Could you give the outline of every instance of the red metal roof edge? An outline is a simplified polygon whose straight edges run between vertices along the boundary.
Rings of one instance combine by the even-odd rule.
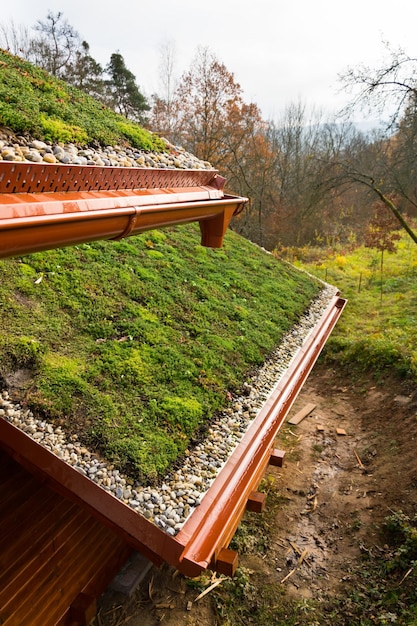
[[[45,193],[60,191],[68,192],[125,190],[130,189],[172,188],[177,187],[208,186],[219,189],[224,189],[225,180],[216,170],[167,168],[125,167],[50,164],[44,163],[16,162],[0,161],[0,193]]]

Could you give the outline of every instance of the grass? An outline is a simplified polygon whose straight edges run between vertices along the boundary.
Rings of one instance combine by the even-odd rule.
[[[316,281],[231,232],[227,234],[224,247],[218,250],[206,249],[199,244],[198,227],[191,225],[166,231],[154,231],[122,242],[103,242],[50,251],[2,261],[0,267],[1,328],[0,333],[0,375],[5,381],[10,373],[25,368],[31,372],[31,380],[20,393],[31,408],[79,435],[85,443],[131,474],[144,481],[155,480],[180,456],[207,421],[227,403],[227,395],[240,387],[252,369],[260,365],[305,310],[320,288]]]
[[[402,376],[417,377],[417,246],[404,234],[395,253],[385,253],[382,277],[380,272],[381,253],[373,249],[359,247],[349,251],[338,250],[327,253],[314,249],[303,249],[298,252],[298,259],[293,259],[296,265],[339,287],[343,296],[348,299],[348,304],[336,328],[326,345],[325,354],[340,364],[354,365],[357,371],[372,371],[379,376],[387,371],[396,372]]]
[[[160,152],[166,150],[166,143],[157,136],[142,128],[137,124],[115,113],[81,91],[70,86],[20,58],[0,49],[0,125],[12,130],[18,134],[27,134],[34,138],[52,142],[73,143],[84,146],[90,144],[131,146],[143,150]]]
[[[211,594],[212,604],[219,623],[229,626],[239,626],[246,624],[261,626],[280,626],[284,624],[290,626],[305,625],[318,626],[318,614],[312,600],[306,604],[302,601],[289,598],[284,587],[262,573],[240,565],[234,577],[225,579]],[[258,489],[267,495],[268,505],[262,513],[246,513],[234,536],[230,547],[242,554],[254,555],[265,560],[268,565],[270,561],[272,544],[275,540],[274,531],[276,524],[276,519],[288,501],[287,497],[279,490],[279,486],[271,475],[267,475],[262,481]],[[205,572],[199,578],[188,581],[189,585],[202,591],[210,585],[211,581],[210,575]]]

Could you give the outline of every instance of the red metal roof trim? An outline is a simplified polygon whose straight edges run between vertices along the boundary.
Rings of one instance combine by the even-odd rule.
[[[220,189],[224,189],[225,179],[215,170],[190,170],[174,169],[109,167],[26,163],[21,163],[2,161],[0,165],[0,193],[36,193],[67,192],[109,191],[133,189],[173,188],[203,186],[216,187]]]

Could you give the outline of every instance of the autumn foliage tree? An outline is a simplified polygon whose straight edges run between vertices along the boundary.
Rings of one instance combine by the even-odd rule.
[[[374,204],[374,215],[368,224],[368,227],[365,236],[365,246],[379,250],[382,253],[386,251],[389,252],[395,252],[396,249],[395,242],[402,238],[398,232],[398,225],[395,219],[381,202]]]
[[[181,78],[176,94],[178,100],[180,104],[179,121],[179,128],[182,138],[189,150],[198,155],[204,160],[213,162],[220,166],[225,154],[225,128],[231,126],[227,123],[231,116],[236,116],[236,109],[240,109],[243,104],[240,85],[235,81],[233,76],[208,48],[199,48],[190,69]]]
[[[265,243],[265,217],[274,205],[271,192],[273,171],[272,164],[274,157],[268,137],[268,126],[263,120],[258,105],[244,101],[241,87],[223,63],[207,48],[199,48],[190,69],[183,74],[175,91],[170,98],[155,97],[151,118],[152,127],[172,142],[181,145],[204,160],[209,162],[227,178],[229,189],[250,199],[249,205],[234,226],[240,232],[260,243]]]
[[[233,224],[233,228],[246,237],[268,248],[272,248],[276,241],[276,234],[273,225],[279,203],[278,191],[279,187],[276,164],[277,156],[270,139],[270,126],[261,119],[259,111],[255,105],[244,105],[236,114],[236,118],[230,117],[230,127],[225,144],[226,152],[223,164],[224,171],[231,189],[240,194],[249,197],[249,202],[246,209]]]

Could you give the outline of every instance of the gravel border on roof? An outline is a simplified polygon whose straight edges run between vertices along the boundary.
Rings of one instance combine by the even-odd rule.
[[[167,146],[167,151],[163,153],[144,151],[131,147],[120,146],[92,147],[81,147],[71,143],[49,143],[3,131],[0,135],[0,161],[24,162],[50,164],[123,167],[128,168],[133,167],[167,169],[197,169],[210,170],[214,169],[210,163],[197,158],[180,146],[176,146],[164,139]]]

